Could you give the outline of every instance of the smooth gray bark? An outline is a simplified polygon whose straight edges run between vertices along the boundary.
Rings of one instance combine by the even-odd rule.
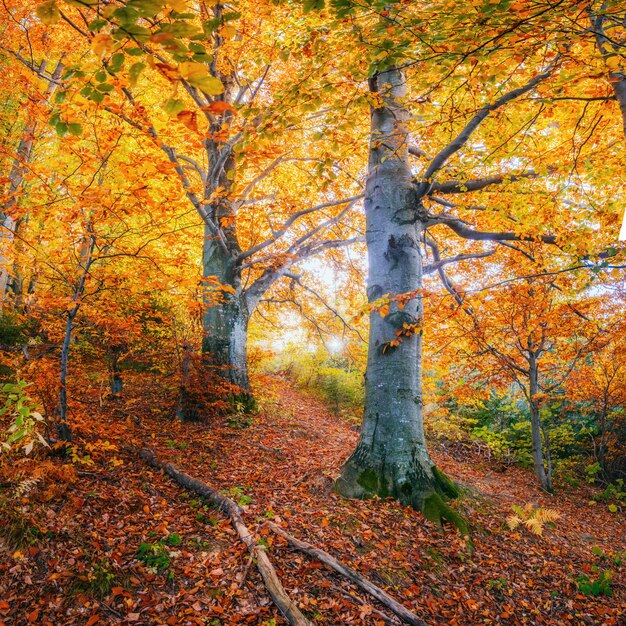
[[[551,466],[549,456],[549,446],[546,446],[546,453],[547,459],[544,458],[544,443],[543,438],[547,436],[542,424],[540,415],[538,402],[536,397],[539,392],[539,373],[538,369],[537,356],[534,352],[530,351],[527,357],[529,366],[528,371],[529,382],[528,393],[528,400],[530,411],[533,467],[536,475],[542,487],[547,491],[552,492],[551,475]],[[546,471],[545,461],[548,460],[548,471]]]
[[[247,367],[247,338],[250,313],[247,300],[241,289],[241,270],[235,259],[230,255],[224,252],[217,242],[211,238],[207,228],[203,253],[204,277],[213,277],[233,290],[215,288],[207,284],[205,288],[205,310],[203,316],[203,352],[222,376],[245,391],[249,391],[250,385]]]
[[[360,438],[355,451],[345,464],[336,485],[337,491],[349,497],[392,496],[418,509],[423,509],[429,497],[452,487],[435,468],[426,448],[423,428],[421,367],[422,351],[421,323],[423,314],[421,296],[418,292],[403,308],[392,302],[385,317],[375,310],[370,313],[370,333],[367,364],[365,409]],[[371,132],[369,170],[365,196],[366,232],[369,271],[367,293],[370,305],[387,294],[403,294],[420,290],[422,285],[422,260],[420,242],[424,227],[416,216],[415,195],[408,159],[408,133],[405,127],[407,114],[401,103],[405,93],[404,79],[400,70],[392,69],[379,74],[371,81],[370,88],[382,97],[383,105],[371,110]],[[398,346],[391,346],[403,324],[415,325],[415,332],[402,338]]]

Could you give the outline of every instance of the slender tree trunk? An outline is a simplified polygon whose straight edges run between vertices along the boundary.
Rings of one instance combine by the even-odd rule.
[[[373,310],[370,315],[370,331],[366,377],[365,409],[360,438],[355,451],[345,464],[336,485],[337,491],[349,497],[391,496],[420,510],[441,504],[440,494],[456,496],[454,486],[434,466],[426,447],[423,428],[421,367],[422,355],[422,302],[419,294],[401,308],[392,302],[386,317]],[[408,134],[404,124],[408,115],[400,103],[405,94],[404,78],[399,70],[393,69],[378,74],[371,82],[370,89],[382,96],[383,105],[372,109],[369,173],[365,194],[366,230],[369,269],[367,294],[370,305],[386,294],[401,294],[422,289],[421,225],[416,219],[415,196],[408,159]],[[416,332],[403,338],[396,347],[389,344],[397,338],[396,332],[405,324],[413,325]]]
[[[113,396],[116,397],[122,393],[123,389],[123,381],[119,366],[119,360],[120,352],[119,347],[114,346],[109,349],[110,377],[110,389]]]
[[[69,355],[74,320],[78,311],[79,306],[76,304],[68,313],[61,353],[60,373],[59,384],[60,382],[59,397],[59,414],[58,433],[61,441],[70,442],[72,439],[72,432],[68,421],[67,412],[67,382]]]
[[[0,217],[2,224],[0,231],[0,298],[6,294],[12,281],[9,270],[9,260],[6,249],[13,243],[20,221],[10,214],[17,203],[17,195],[22,187],[28,164],[31,160],[33,144],[37,126],[36,118],[27,120],[9,176],[8,200],[1,210]],[[48,102],[55,91],[64,66],[62,61],[59,61],[54,71],[43,96],[42,102]],[[23,279],[18,265],[14,265],[14,275],[13,279],[16,295],[21,296]],[[45,69],[45,61],[39,69],[39,75],[43,76]]]
[[[607,428],[608,401],[605,397],[600,418],[600,433],[601,435],[596,457],[601,469],[602,474],[605,479],[609,475],[606,462],[606,450]]]
[[[532,351],[529,355],[529,392],[528,397],[530,410],[533,464],[535,473],[543,489],[552,493],[551,479],[546,472],[544,460],[542,434],[542,428],[538,402],[536,397],[538,392],[538,368],[536,355]]]
[[[182,422],[197,420],[200,416],[198,412],[198,405],[194,399],[194,390],[189,388],[192,384],[191,380],[192,360],[193,349],[190,345],[185,343],[182,347],[180,379],[180,388],[176,412],[177,419]]]
[[[626,14],[620,16],[605,13],[606,7],[603,3],[597,12],[591,5],[587,8],[597,47],[606,62],[613,54],[618,55],[623,54],[626,49],[626,39],[620,39],[619,31],[614,30],[615,26],[626,20]],[[622,68],[615,70],[609,70],[608,75],[614,95],[622,116],[624,136],[626,137],[626,74]],[[608,38],[605,32],[606,27],[613,28]]]
[[[58,431],[60,440],[68,442],[72,440],[72,433],[67,414],[68,410],[67,403],[67,382],[70,348],[75,319],[81,305],[81,300],[84,294],[86,282],[94,259],[93,254],[96,242],[95,237],[92,233],[85,241],[80,252],[80,267],[81,273],[74,287],[72,295],[73,306],[68,310],[63,343],[61,353],[59,384],[59,414]],[[91,224],[88,229],[91,230]]]
[[[612,87],[622,115],[624,135],[626,139],[626,75],[622,72],[611,72],[610,75]]]

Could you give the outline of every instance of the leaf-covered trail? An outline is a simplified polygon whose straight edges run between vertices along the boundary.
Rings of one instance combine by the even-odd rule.
[[[211,470],[198,456],[190,466],[188,457],[183,461],[192,473],[217,486],[252,497],[247,514],[250,519],[276,515],[292,533],[332,552],[382,585],[431,623],[572,623],[608,623],[624,614],[623,570],[614,578],[614,597],[594,599],[578,593],[573,578],[587,573],[593,580],[593,566],[616,568],[591,552],[594,545],[608,555],[626,549],[622,518],[609,514],[603,505],[589,505],[590,494],[585,489],[555,496],[546,495],[535,485],[532,473],[515,467],[504,470],[478,458],[475,452],[460,445],[434,446],[433,456],[439,467],[476,492],[460,504],[460,509],[476,527],[476,550],[472,556],[454,528],[441,533],[418,513],[389,501],[356,502],[346,500],[331,492],[332,478],[357,441],[356,429],[336,419],[321,402],[282,379],[266,378],[264,384],[265,409],[250,427],[229,433],[198,427],[196,441],[206,441],[198,452],[212,459]],[[291,562],[281,564],[286,587],[303,593],[297,599],[322,623],[343,623],[334,612],[346,599],[341,593],[318,594],[334,576],[318,572],[318,565],[281,550],[278,554]],[[556,528],[539,539],[526,531],[512,532],[503,524],[513,505],[528,502],[556,509],[563,515]],[[214,454],[221,446],[223,454]]]
[[[137,383],[124,408],[93,402],[91,419],[107,428],[80,433],[84,440],[95,442],[92,452],[95,462],[67,487],[56,489],[54,477],[68,463],[56,459],[29,493],[25,507],[39,534],[37,540],[19,548],[0,547],[0,622],[7,624],[124,624],[215,625],[284,623],[268,596],[246,550],[223,515],[142,462],[136,454],[141,445],[149,445],[159,456],[225,493],[245,507],[245,525],[268,545],[268,552],[288,593],[315,624],[383,624],[376,605],[369,597],[313,560],[293,551],[262,525],[270,518],[293,535],[322,548],[366,576],[430,624],[623,624],[626,614],[625,569],[610,558],[626,548],[622,517],[609,513],[603,505],[589,506],[590,490],[583,488],[547,497],[535,487],[530,472],[516,468],[501,469],[462,444],[433,444],[433,456],[440,467],[475,492],[455,505],[474,525],[474,552],[454,528],[441,531],[417,512],[390,501],[348,501],[331,492],[332,479],[358,439],[354,428],[334,417],[322,403],[280,378],[265,377],[257,383],[262,409],[249,423],[245,416],[216,418],[208,424],[178,424],[154,402],[159,390]],[[564,517],[540,538],[523,529],[512,533],[504,523],[512,505],[532,502],[557,509]],[[579,592],[573,578],[586,574],[593,581],[604,569],[613,571],[612,596],[590,597]],[[158,568],[139,553],[141,545],[165,557]],[[119,452],[98,448],[98,440],[108,440]]]

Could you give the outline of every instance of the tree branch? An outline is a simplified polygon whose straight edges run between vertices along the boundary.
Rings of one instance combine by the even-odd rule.
[[[429,191],[432,177],[444,166],[450,157],[465,145],[473,133],[479,126],[491,113],[526,93],[533,90],[539,83],[550,77],[557,62],[558,58],[543,72],[530,79],[526,84],[499,97],[493,103],[484,105],[473,117],[457,136],[433,158],[419,186],[418,197],[424,197]]]
[[[348,209],[352,207],[357,201],[363,197],[363,194],[340,200],[324,203],[295,212],[285,221],[278,231],[275,231],[272,236],[238,255],[237,260],[240,261],[250,257],[273,243],[283,236],[287,232],[288,228],[300,218],[308,214],[319,211],[324,209],[343,204],[349,204]],[[342,211],[341,216],[346,211]]]
[[[552,235],[540,235],[536,237],[518,235],[510,231],[496,232],[480,231],[474,230],[466,226],[457,218],[446,216],[440,216],[435,218],[435,223],[445,225],[461,237],[472,240],[481,241],[539,241],[549,244],[556,244],[557,240],[556,236]]]
[[[536,178],[540,176],[533,170],[517,174],[501,174],[483,178],[464,181],[451,181],[438,183],[436,182],[432,183],[428,196],[432,193],[454,194],[478,191],[492,185],[499,185],[505,182],[515,182],[519,180]]]

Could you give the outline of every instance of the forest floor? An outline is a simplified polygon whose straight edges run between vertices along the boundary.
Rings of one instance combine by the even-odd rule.
[[[593,492],[586,486],[549,496],[537,488],[528,470],[501,466],[482,457],[475,448],[458,443],[432,443],[432,456],[440,468],[470,491],[454,505],[472,525],[474,550],[452,526],[440,530],[420,514],[389,500],[349,501],[332,492],[332,479],[358,439],[355,427],[333,416],[321,402],[278,377],[263,377],[260,412],[251,418],[225,415],[207,423],[179,424],[160,406],[159,390],[135,384],[136,396],[81,405],[86,418],[77,429],[74,460],[52,457],[21,461],[1,470],[0,517],[0,624],[93,625],[97,624],[194,625],[263,624],[268,626],[285,623],[268,596],[247,551],[224,515],[140,460],[137,453],[143,444],[153,449],[160,460],[166,460],[228,495],[244,507],[244,518],[251,531],[258,532],[286,590],[314,624],[384,624],[381,605],[313,559],[292,550],[262,524],[269,518],[293,535],[323,549],[360,572],[430,624],[626,624],[626,567],[615,554],[626,549],[626,524],[622,513],[610,513],[604,504],[589,504]],[[557,510],[562,517],[540,537],[521,527],[512,532],[505,523],[512,506],[530,502]],[[611,571],[610,595],[582,593],[574,579],[586,575],[592,583]]]

